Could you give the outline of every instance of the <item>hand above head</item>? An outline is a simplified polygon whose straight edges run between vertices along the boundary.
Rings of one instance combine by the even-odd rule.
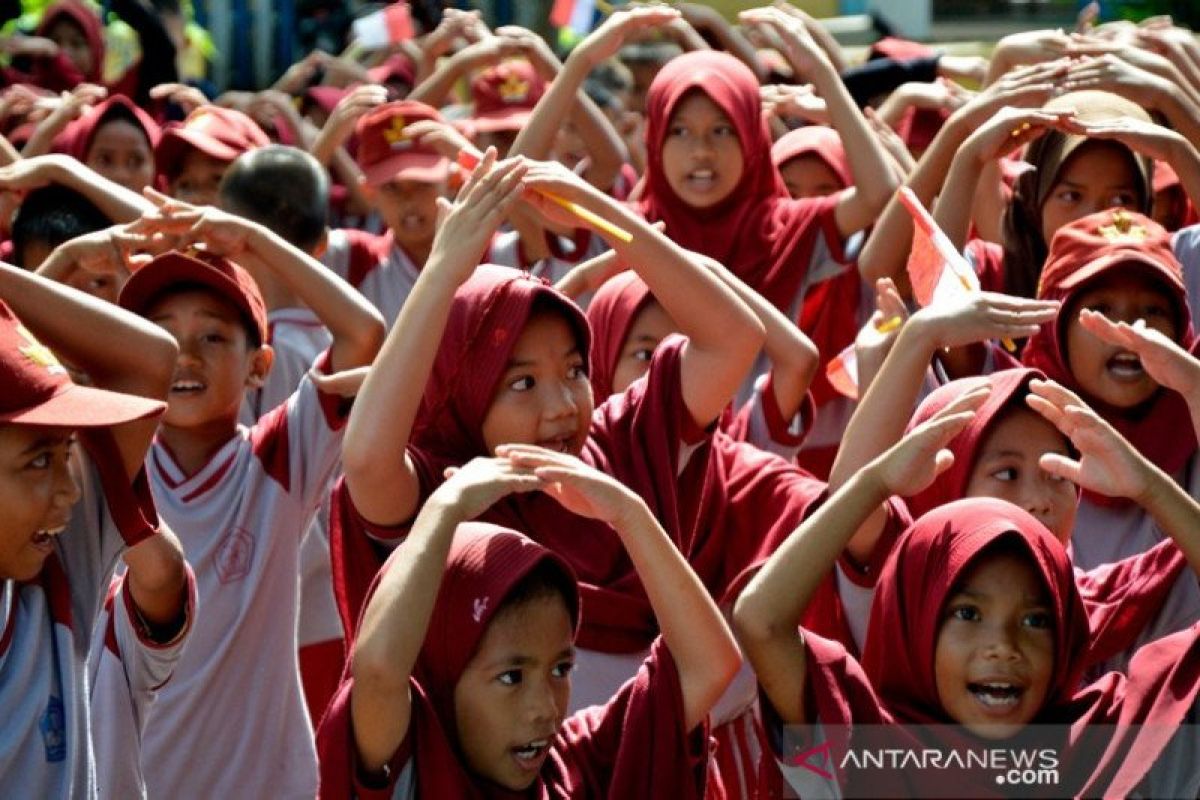
[[[1037,332],[1041,324],[1054,320],[1061,305],[1056,301],[1034,300],[989,292],[973,292],[963,295],[958,302],[935,302],[914,314],[910,324],[918,325],[930,338],[929,344],[933,348],[961,347],[995,339],[1012,339],[1025,338]]]
[[[445,473],[445,482],[433,493],[428,502],[445,504],[454,508],[463,521],[476,518],[505,496],[516,493],[534,491],[543,488],[542,481],[534,475],[532,470],[515,464],[507,458],[476,457],[462,467],[449,467]]]
[[[981,386],[958,398],[928,420],[907,434],[898,442],[864,468],[873,473],[889,495],[912,496],[928,488],[938,476],[953,464],[953,454],[944,448],[974,418],[975,412],[990,394],[990,386]]]
[[[572,52],[573,57],[577,53],[579,58],[585,58],[587,63],[594,66],[616,55],[625,42],[638,33],[642,31],[664,26],[682,17],[678,10],[665,6],[643,6],[615,12],[601,25],[581,42]]]
[[[557,500],[564,508],[578,515],[608,523],[619,529],[634,513],[645,512],[645,505],[641,498],[614,478],[587,465],[576,457],[532,445],[503,445],[497,448],[497,456],[508,459],[514,468],[531,470],[541,483],[541,490]]]
[[[1030,393],[1026,399],[1027,404],[1067,437],[1079,454],[1078,459],[1055,453],[1042,454],[1038,465],[1046,472],[1072,482],[1090,491],[1109,497],[1141,498],[1150,486],[1150,472],[1148,463],[1127,440],[1076,395],[1054,381],[1033,380],[1030,384]]]
[[[479,263],[495,231],[525,190],[524,179],[528,167],[526,160],[519,158],[498,161],[495,149],[489,147],[453,202],[438,198],[439,214],[444,213],[433,242],[427,269],[447,270],[446,274],[459,286],[465,281]]]
[[[1138,320],[1132,325],[1124,322],[1114,323],[1101,313],[1088,309],[1082,309],[1079,316],[1081,327],[1103,341],[1126,348],[1138,356],[1143,368],[1155,382],[1188,397],[1200,390],[1200,361],[1162,332],[1147,326],[1143,320]]]

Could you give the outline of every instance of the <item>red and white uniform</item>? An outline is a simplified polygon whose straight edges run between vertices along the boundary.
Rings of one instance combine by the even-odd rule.
[[[188,567],[189,596],[186,625],[168,642],[158,643],[146,636],[145,627],[137,622],[139,615],[125,586],[124,576],[114,578],[93,634],[93,644],[89,659],[91,686],[90,709],[94,727],[104,732],[94,737],[98,796],[102,798],[138,798],[146,796],[141,767],[141,741],[146,719],[158,692],[170,678],[188,639],[195,606],[195,580]]]
[[[6,797],[37,798],[86,798],[98,796],[89,704],[87,662],[93,633],[115,566],[128,538],[139,541],[153,521],[151,508],[136,509],[127,498],[123,509],[117,506],[116,522],[103,486],[105,469],[111,485],[126,481],[114,444],[107,430],[79,434],[97,441],[96,459],[80,454],[73,459],[72,468],[81,493],[66,529],[59,536],[38,577],[28,582],[0,581],[0,728],[0,784]],[[153,645],[130,615],[132,605],[122,602],[112,610],[115,634],[122,647],[139,659],[154,659]]]
[[[320,392],[307,376],[287,403],[268,413],[252,429],[241,428],[195,475],[185,476],[162,441],[153,444],[146,465],[162,518],[177,534],[196,573],[201,614],[174,677],[153,707],[144,737],[143,765],[149,797],[169,797],[185,787],[188,796],[214,798],[255,797],[312,797],[316,789],[316,769],[312,730],[304,705],[296,662],[300,542],[320,503],[338,459],[345,412],[341,398]],[[318,369],[328,368],[327,354],[318,363]]]
[[[382,313],[386,326],[391,327],[416,282],[420,269],[394,241],[391,232],[375,235],[352,229],[334,229],[329,232],[326,250],[321,259],[326,266],[353,286]]]
[[[298,636],[301,676],[314,724],[338,685],[344,657],[343,632],[333,592],[328,541],[328,500],[323,499],[320,511],[304,536],[300,554],[301,585]],[[314,312],[306,308],[283,308],[268,313],[269,341],[274,351],[274,360],[263,388],[248,391],[241,415],[241,422],[250,428],[265,414],[286,401],[295,391],[315,361],[332,343],[332,336]]]

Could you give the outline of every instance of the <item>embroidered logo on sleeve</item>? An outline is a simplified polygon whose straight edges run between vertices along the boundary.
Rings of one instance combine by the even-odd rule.
[[[63,762],[66,757],[66,728],[64,707],[61,699],[56,696],[51,696],[44,714],[39,724],[45,749],[45,757],[47,762]]]
[[[228,584],[243,579],[249,573],[255,550],[255,541],[248,531],[240,528],[235,528],[227,534],[214,555],[214,559],[218,577],[222,584]]]

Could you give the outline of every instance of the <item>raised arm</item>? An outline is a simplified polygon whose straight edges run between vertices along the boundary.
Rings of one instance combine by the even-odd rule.
[[[1200,503],[1174,480],[1142,455],[1110,425],[1076,395],[1054,381],[1031,381],[1027,404],[1059,429],[1072,443],[1079,454],[1077,458],[1054,453],[1044,454],[1039,461],[1041,468],[1086,489],[1106,496],[1128,498],[1139,504],[1154,520],[1160,529],[1174,540],[1187,559],[1193,570],[1200,574]]]
[[[1106,342],[1127,348],[1137,354],[1144,368],[1157,383],[1182,395],[1188,406],[1193,428],[1200,436],[1200,359],[1185,350],[1167,336],[1139,321],[1131,325],[1123,322],[1114,323],[1102,314],[1089,309],[1082,309],[1080,313],[1080,321],[1085,330]]]
[[[525,180],[530,189],[546,191],[581,205],[632,235],[628,243],[606,231],[595,229],[617,253],[619,259],[635,269],[689,341],[683,357],[682,387],[684,400],[696,423],[705,428],[721,414],[739,388],[764,342],[764,329],[756,317],[727,285],[684,250],[633,211],[595,189],[557,163],[539,163],[532,166]],[[530,191],[525,198],[554,223],[579,226],[580,221],[541,194]]]
[[[1023,106],[1039,106],[1049,98],[1057,80],[1067,71],[1066,61],[1060,63],[1042,64],[1012,73],[975,97],[947,120],[910,175],[906,184],[926,207],[930,207],[943,184],[955,155],[965,139],[1006,105]],[[866,280],[892,277],[902,289],[908,285],[903,270],[912,239],[912,219],[897,197],[893,197],[885,207],[864,247],[858,262],[860,272]]]
[[[142,219],[141,227],[147,230],[184,236],[181,245],[200,242],[211,252],[235,260],[248,256],[244,261],[254,264],[255,268],[268,270],[314,312],[331,333],[331,370],[336,372],[370,364],[378,351],[385,332],[381,316],[361,294],[311,256],[292,245],[263,225],[212,207],[191,206],[148,189],[147,194],[157,206],[157,212]]]
[[[65,186],[78,192],[89,200],[114,223],[131,222],[154,208],[151,203],[136,193],[103,177],[75,159],[62,154],[50,154],[17,161],[0,169],[0,187],[7,189],[33,189],[53,183]]]
[[[830,475],[829,488],[835,490],[849,482],[860,470],[899,440],[906,428],[931,359],[941,348],[962,346],[994,338],[1025,338],[1037,331],[1040,323],[1053,319],[1058,310],[1058,303],[1028,300],[989,293],[977,293],[955,307],[930,306],[916,313],[902,327],[882,366],[862,398],[845,431]],[[859,563],[867,563],[885,523],[884,512],[880,508],[847,543],[848,554]]]
[[[351,698],[351,719],[361,767],[370,774],[380,772],[405,740],[411,718],[409,680],[428,628],[457,524],[475,517],[509,492],[537,490],[542,483],[527,470],[515,470],[506,459],[477,458],[458,471],[432,494],[415,520],[409,535],[398,547],[364,611],[362,625],[349,660],[354,682]]]
[[[765,8],[742,12],[742,18],[746,23],[770,27],[785,45],[783,53],[797,74],[811,81],[817,92],[825,100],[831,123],[843,142],[854,185],[842,193],[835,214],[839,232],[844,238],[874,222],[899,185],[883,150],[828,57],[812,38],[803,21],[776,8]]]
[[[412,518],[418,507],[419,489],[416,473],[406,451],[421,398],[435,359],[455,291],[475,270],[494,232],[522,190],[525,165],[518,160],[496,164],[494,150],[489,150],[458,196],[438,230],[428,260],[405,303],[357,397],[343,441],[343,470],[354,505],[367,520],[380,525],[396,525]]]
[[[499,29],[500,35],[510,38],[519,45],[535,68],[546,77],[549,88],[535,107],[531,118],[518,134],[509,155],[520,155],[539,160],[548,159],[557,132],[568,118],[574,124],[588,152],[590,162],[584,175],[592,184],[606,191],[610,188],[621,167],[630,158],[624,142],[603,113],[587,95],[579,90],[588,73],[600,62],[586,56],[595,37],[610,31],[614,18],[618,20],[628,17],[631,12],[617,12],[599,29],[573,49],[566,66],[561,64],[541,38],[526,29],[508,27]],[[660,15],[663,10],[643,9]]]
[[[533,470],[546,491],[570,511],[608,523],[618,533],[645,589],[664,640],[678,668],[684,704],[686,730],[691,730],[703,721],[735,675],[741,662],[734,639],[708,592],[640,497],[616,480],[582,463],[576,458],[529,445],[503,445],[497,453],[509,459],[515,467]]]
[[[983,402],[987,392],[975,392],[960,398],[857,473],[783,543],[747,586],[733,607],[733,628],[761,686],[784,723],[811,723],[812,709],[805,707],[806,659],[803,635],[798,626],[806,607],[856,530],[890,495],[920,492],[954,461],[950,453],[940,449],[970,421],[973,409]]]
[[[85,372],[97,387],[165,401],[174,372],[178,349],[172,337],[156,325],[116,306],[54,281],[0,262],[0,295],[39,339],[75,367]],[[131,479],[141,470],[146,451],[157,428],[157,418],[127,423],[113,429],[127,475]]]

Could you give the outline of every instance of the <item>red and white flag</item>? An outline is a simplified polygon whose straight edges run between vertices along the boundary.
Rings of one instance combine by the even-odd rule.
[[[926,208],[908,187],[900,187],[899,198],[913,218],[914,226],[911,252],[906,266],[915,298],[922,307],[936,302],[955,299],[981,289],[978,278],[970,265],[938,226]]]
[[[859,380],[855,344],[851,343],[826,364],[826,377],[831,386],[842,395],[852,400],[857,400],[859,393]]]
[[[404,2],[395,2],[380,10],[354,21],[352,25],[352,39],[366,49],[382,49],[399,42],[412,39],[415,33],[408,4]]]

